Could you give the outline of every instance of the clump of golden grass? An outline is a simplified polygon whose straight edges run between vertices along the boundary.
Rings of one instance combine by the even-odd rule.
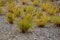
[[[28,32],[31,27],[31,23],[27,20],[23,19],[24,20],[20,20],[18,24],[18,26],[21,32],[24,33]]]
[[[10,24],[14,24],[13,23],[16,17],[13,13],[7,13],[6,17],[7,15],[7,20]]]
[[[60,15],[58,16],[54,16],[52,19],[52,21],[55,25],[60,26]]]
[[[50,3],[43,3],[41,6],[44,11],[45,11],[50,15],[54,15],[59,12],[59,9],[56,5],[55,7]]]
[[[37,14],[36,18],[37,16],[36,22],[39,27],[44,27],[48,22],[50,18],[47,16],[47,13],[46,15],[44,11],[41,17],[41,13],[37,13],[36,16]]]
[[[22,33],[24,33],[28,32],[32,25],[31,21],[32,23],[32,15],[28,13],[22,18],[24,19],[19,20],[18,25],[19,28]]]
[[[38,6],[39,5],[39,1],[37,0],[31,0],[33,4],[33,5]]]

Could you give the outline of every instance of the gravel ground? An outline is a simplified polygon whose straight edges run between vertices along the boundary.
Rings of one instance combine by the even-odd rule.
[[[34,26],[30,32],[24,34],[20,32],[18,28],[17,28],[15,24],[13,24],[13,25],[8,23],[6,20],[5,15],[1,15],[0,18],[0,40],[60,40],[60,27],[54,27],[56,26],[52,23],[49,24],[44,27],[46,28],[40,28],[36,26]]]

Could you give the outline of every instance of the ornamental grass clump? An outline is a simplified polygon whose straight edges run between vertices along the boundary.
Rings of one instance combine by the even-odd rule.
[[[33,4],[33,5],[38,6],[39,5],[39,1],[37,0],[31,0]]]
[[[54,16],[52,19],[52,21],[56,26],[60,26],[60,16]]]
[[[15,16],[16,14],[16,17],[20,16],[20,15],[22,11],[22,7],[18,6],[13,2],[9,4],[7,8],[8,12],[13,13]]]
[[[50,15],[54,15],[59,12],[59,9],[56,5],[55,7],[50,3],[43,3],[41,6],[43,11],[45,11]]]
[[[16,17],[13,13],[7,13],[6,17],[7,15],[7,20],[10,24],[14,24],[13,23]]]
[[[29,13],[28,12],[25,16],[18,21],[18,27],[22,33],[24,33],[28,32],[32,25],[32,15]]]
[[[32,24],[30,24],[32,23],[27,20],[23,19],[19,21],[18,26],[18,27],[22,33],[24,33],[28,32],[31,27]]]
[[[16,4],[14,2],[10,3],[7,7],[8,12],[14,13],[12,12],[15,10]]]
[[[38,19],[42,18],[41,17],[41,15],[40,11],[36,11],[36,13],[35,17]]]
[[[34,7],[32,6],[25,6],[24,9],[25,12],[29,13],[33,13],[34,11]]]
[[[20,7],[16,7],[13,11],[13,12],[16,16],[16,17],[20,16],[20,15],[22,12],[22,8]]]
[[[24,17],[25,20],[31,21],[33,16],[31,13],[27,13]]]
[[[48,23],[49,19],[49,18],[44,12],[41,17],[40,15],[40,17],[36,19],[36,22],[39,27],[43,27]],[[37,17],[38,17],[38,16],[37,15]]]

